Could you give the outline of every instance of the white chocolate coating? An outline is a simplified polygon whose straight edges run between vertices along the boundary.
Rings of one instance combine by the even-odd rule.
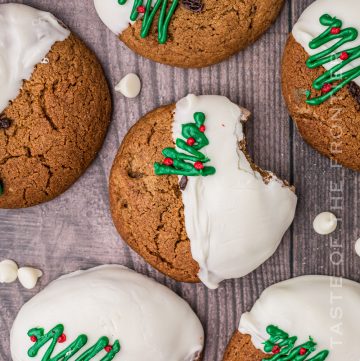
[[[321,235],[327,235],[335,231],[337,227],[337,219],[336,217],[333,213],[329,212],[322,212],[316,216],[313,222],[313,227],[316,232]]]
[[[95,8],[99,16],[102,21],[111,31],[117,35],[121,34],[129,25],[135,23],[129,19],[133,8],[134,1],[127,0],[127,1],[124,5],[120,5],[117,0],[94,0]],[[152,0],[153,5],[156,0]]]
[[[15,282],[18,276],[18,267],[16,263],[14,261],[10,260],[4,260],[0,262],[0,283],[10,283]]]
[[[334,277],[322,276],[304,276],[285,281],[272,286],[264,291],[250,312],[243,314],[240,321],[239,331],[244,334],[249,334],[255,347],[263,351],[264,343],[269,337],[266,332],[266,327],[270,325],[278,326],[290,336],[298,336],[298,345],[309,340],[310,335],[317,344],[316,351],[329,350],[330,354],[325,361],[359,361],[359,353],[358,342],[360,318],[360,284],[349,280]],[[315,351],[312,356],[316,355]]]
[[[10,101],[14,100],[18,95],[24,80],[29,80],[36,65],[40,63],[49,51],[55,42],[64,40],[69,36],[70,32],[59,24],[58,20],[50,13],[44,12],[25,5],[10,3],[10,4],[0,4],[0,82],[1,86],[0,97],[0,114],[8,106]]]
[[[116,85],[115,90],[119,92],[128,98],[134,98],[138,96],[141,90],[141,82],[139,76],[133,73],[129,73],[121,79],[121,81]]]
[[[292,33],[296,41],[303,46],[305,50],[309,55],[313,55],[328,48],[334,44],[333,42],[326,43],[321,47],[317,49],[310,49],[309,45],[310,41],[317,37],[325,31],[326,27],[320,24],[319,18],[326,13],[333,17],[335,16],[343,22],[343,28],[352,27],[356,28],[360,32],[360,0],[316,0],[305,10],[294,27]],[[336,51],[343,51],[360,45],[360,37],[359,35],[355,41],[345,44]],[[346,71],[358,66],[360,66],[360,58],[343,67],[342,71]],[[328,70],[330,69],[335,65],[342,61],[340,59],[323,65]],[[360,87],[360,78],[354,80]]]
[[[47,332],[59,323],[63,324],[67,340],[64,346],[57,345],[54,355],[74,341],[81,334],[88,335],[88,347],[95,344],[100,337],[107,336],[111,344],[118,339],[122,348],[113,360],[130,361],[170,361],[193,361],[203,348],[204,336],[203,329],[200,322],[187,303],[169,289],[146,277],[124,267],[115,265],[105,265],[88,270],[75,272],[55,280],[22,307],[13,325],[11,332],[11,352],[13,361],[30,361],[27,352],[32,344],[26,334],[32,327],[42,327]],[[47,348],[45,346],[33,360],[39,361]]]
[[[239,150],[238,142],[244,138],[241,116],[241,109],[227,98],[219,96],[201,96],[189,95],[176,104],[173,128],[173,139],[181,138],[181,126],[186,123],[192,123],[194,112],[203,112],[206,116],[205,133],[209,140],[209,145],[200,150],[212,160],[208,164],[216,168],[216,174],[205,177],[189,177],[187,187],[182,193],[184,208],[186,231],[191,243],[192,256],[200,265],[199,279],[210,288],[217,288],[220,282],[225,279],[242,277],[257,268],[275,252],[285,232],[293,220],[297,201],[296,195],[279,180],[274,175],[267,185],[258,172],[253,171],[243,152]]]
[[[24,288],[28,289],[32,289],[36,286],[38,279],[39,278],[43,275],[42,271],[38,269],[30,267],[21,267],[18,271],[18,275],[19,281]]]

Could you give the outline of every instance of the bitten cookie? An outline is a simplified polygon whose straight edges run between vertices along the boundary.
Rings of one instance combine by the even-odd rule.
[[[134,125],[126,136],[114,161],[110,177],[110,203],[114,223],[123,239],[150,264],[162,272],[179,281],[196,282],[200,280],[210,288],[217,288],[221,280],[241,277],[254,270],[275,252],[285,232],[293,220],[297,199],[292,189],[270,172],[263,171],[252,162],[247,154],[242,122],[249,116],[249,112],[222,96],[200,96],[190,95],[175,104],[156,109],[145,116]]]
[[[75,272],[55,280],[22,307],[13,324],[10,341],[12,361],[85,360],[97,360],[108,361],[112,360],[135,361],[144,360],[175,361],[196,361],[200,360],[204,342],[204,332],[200,321],[187,303],[169,289],[146,277],[124,267],[115,265],[105,265],[88,270]]]
[[[0,208],[15,208],[32,206],[52,199],[65,191],[79,178],[94,158],[102,145],[111,116],[111,98],[102,69],[95,56],[85,45],[51,14],[20,4],[1,4],[0,9],[0,77],[1,85],[0,98]]]
[[[240,321],[239,329],[233,336],[224,355],[223,361],[260,361],[266,359],[271,360],[308,361],[357,361],[359,356],[357,341],[360,318],[360,284],[342,278],[323,276],[302,276],[274,285],[265,290],[250,312],[243,314]]]
[[[174,0],[170,1],[166,0],[94,0],[95,7],[100,17],[110,30],[116,34],[131,49],[137,53],[154,61],[174,66],[189,68],[202,67],[220,62],[248,46],[256,40],[267,30],[277,17],[285,0]]]
[[[283,94],[291,115],[296,123],[299,131],[306,142],[324,155],[345,166],[360,171],[360,32],[360,2],[356,0],[317,0],[305,10],[294,27],[286,46],[283,59],[282,76]]]

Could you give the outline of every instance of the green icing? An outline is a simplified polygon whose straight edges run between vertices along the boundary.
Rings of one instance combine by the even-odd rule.
[[[274,355],[272,357],[261,360],[265,361],[269,360],[274,361],[278,360],[285,361],[324,361],[329,354],[329,350],[325,350],[320,352],[314,356],[310,355],[316,350],[316,344],[310,336],[308,341],[298,346],[295,346],[297,340],[297,336],[290,337],[286,332],[275,326],[269,325],[266,330],[270,337],[264,344],[264,351],[267,353],[271,353]],[[313,356],[310,358],[308,357]]]
[[[179,0],[173,0],[168,10],[168,0],[157,0],[152,8],[152,0],[147,0],[144,6],[144,0],[134,0],[134,2],[130,18],[133,21],[137,20],[139,15],[138,9],[140,5],[145,7],[145,11],[142,22],[141,37],[144,38],[148,36],[151,27],[154,21],[155,16],[159,11],[158,22],[158,42],[162,44],[166,43],[168,36],[168,28],[172,17],[178,5]],[[118,0],[119,5],[124,5],[128,0]]]
[[[310,49],[317,49],[327,43],[339,39],[339,40],[325,50],[310,57],[306,63],[308,68],[314,69],[328,63],[340,58],[344,51],[337,51],[342,45],[355,40],[358,36],[358,30],[354,28],[341,29],[342,25],[342,21],[325,13],[320,19],[321,24],[328,27],[323,33],[309,43]],[[311,105],[320,105],[331,97],[349,83],[360,76],[360,66],[355,67],[347,71],[341,71],[345,66],[360,57],[360,45],[345,51],[348,57],[317,78],[313,83],[313,88],[317,90],[323,89],[324,85],[331,84],[331,90],[324,93],[320,96],[312,98],[308,95],[307,103]],[[331,33],[333,28],[338,28],[340,31],[336,34]]]
[[[28,337],[36,337],[36,341],[32,347],[28,351],[28,357],[36,357],[40,349],[48,343],[50,343],[41,361],[65,361],[69,360],[76,355],[75,361],[88,361],[92,359],[101,352],[105,353],[104,348],[109,345],[109,339],[106,337],[102,337],[91,347],[79,355],[76,354],[87,344],[88,338],[86,335],[79,335],[74,342],[73,342],[61,352],[54,356],[53,357],[54,350],[59,338],[64,333],[64,325],[59,324],[46,334],[44,334],[44,329],[40,328],[33,328],[28,333]],[[112,346],[111,350],[100,360],[103,361],[111,361],[120,350],[120,344],[117,339]]]
[[[214,167],[206,166],[202,169],[196,169],[191,162],[200,162],[204,164],[210,161],[200,150],[209,144],[208,137],[198,129],[205,123],[205,114],[201,112],[194,113],[194,119],[195,123],[189,123],[182,125],[182,136],[186,139],[192,138],[196,141],[193,146],[188,145],[186,141],[178,138],[176,141],[176,146],[187,153],[180,152],[173,148],[165,148],[161,153],[167,158],[171,158],[174,164],[171,166],[155,162],[154,166],[155,175],[172,175],[195,176],[206,176],[215,174],[216,171]]]

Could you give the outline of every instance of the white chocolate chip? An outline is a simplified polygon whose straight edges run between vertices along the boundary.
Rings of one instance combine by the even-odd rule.
[[[316,217],[313,222],[313,227],[316,232],[321,235],[326,235],[331,233],[335,231],[337,227],[337,219],[336,217],[333,213],[329,212],[323,212],[316,216]]]
[[[355,250],[358,256],[360,256],[360,238],[356,241],[355,246]]]
[[[14,261],[10,260],[5,260],[1,262],[0,263],[0,283],[11,283],[13,282],[17,279],[18,275],[18,267],[16,263]]]
[[[41,270],[30,267],[21,267],[18,271],[18,276],[19,280],[23,287],[28,288],[26,289],[31,289],[35,287],[39,277],[41,277],[43,274]]]
[[[140,92],[141,88],[141,83],[140,79],[137,75],[133,73],[129,73],[123,78],[121,80],[115,87],[115,90],[121,93],[126,97],[130,98],[134,98],[138,96]]]

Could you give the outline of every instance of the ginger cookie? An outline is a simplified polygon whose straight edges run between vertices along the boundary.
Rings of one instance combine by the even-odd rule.
[[[148,0],[94,0],[95,7],[104,24],[113,32],[131,49],[138,54],[157,62],[174,66],[188,68],[195,68],[208,66],[222,61],[253,43],[268,29],[275,20],[281,10],[284,0],[173,0]]]
[[[144,359],[164,361],[175,360],[200,361],[204,342],[204,331],[198,318],[187,303],[172,291],[166,287],[125,267],[114,265],[104,265],[84,271],[78,271],[61,277],[51,283],[22,307],[17,316],[12,327],[10,340],[12,361],[32,360],[36,361],[55,360],[97,360],[108,361],[112,360],[137,361]]]
[[[0,78],[2,85],[0,96],[0,208],[16,208],[32,206],[52,199],[67,190],[83,173],[95,157],[103,142],[111,115],[111,100],[109,90],[101,67],[96,57],[85,45],[51,14],[24,5],[12,4],[0,4]]]
[[[114,161],[110,177],[110,205],[115,226],[124,240],[151,265],[167,275],[179,281],[196,282],[200,280],[210,288],[217,288],[222,280],[241,277],[254,270],[275,252],[285,232],[293,220],[297,199],[293,189],[270,172],[263,171],[252,162],[247,154],[243,123],[249,117],[249,112],[221,96],[201,96],[189,95],[178,102],[155,110],[141,118],[128,132]]]
[[[250,311],[242,315],[238,331],[236,331],[230,341],[222,361],[260,361],[265,359],[272,360],[307,361],[338,361],[343,360],[354,361],[358,360],[357,333],[360,316],[359,306],[360,302],[360,284],[346,279],[326,276],[303,276],[276,284],[266,289]]]
[[[306,142],[322,154],[347,167],[359,171],[360,167],[360,50],[360,22],[359,18],[360,4],[359,0],[317,0],[307,8],[295,25],[289,37],[284,53],[282,71],[282,81],[284,98],[300,133]]]

